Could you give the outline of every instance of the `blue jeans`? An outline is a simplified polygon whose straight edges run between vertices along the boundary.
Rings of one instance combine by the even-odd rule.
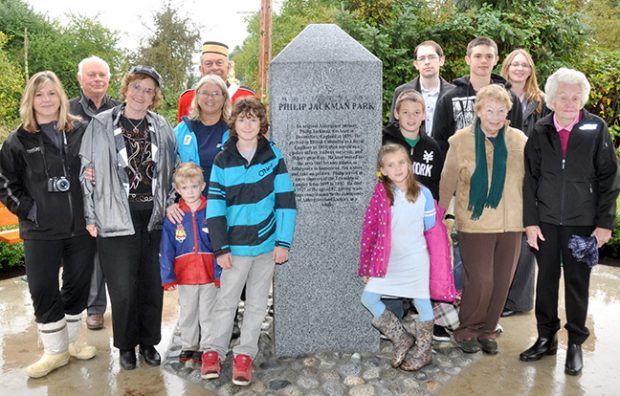
[[[364,291],[361,298],[362,303],[373,315],[375,319],[379,318],[384,312],[387,306],[381,300],[381,294]],[[418,317],[420,321],[429,321],[434,319],[432,306],[429,298],[424,299],[414,298],[413,301],[419,315]]]

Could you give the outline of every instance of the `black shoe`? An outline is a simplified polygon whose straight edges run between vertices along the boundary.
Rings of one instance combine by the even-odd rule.
[[[146,363],[150,366],[159,366],[161,363],[161,359],[160,355],[154,347],[149,345],[141,345],[139,349],[140,354],[142,355]]]
[[[557,351],[557,336],[553,334],[553,337],[549,338],[539,337],[534,344],[530,348],[523,352],[519,356],[521,361],[533,361],[541,359],[545,355],[555,355]]]
[[[515,315],[518,312],[513,310],[508,309],[504,309],[502,313],[501,312],[501,317],[507,317]]]
[[[179,356],[179,360],[183,365],[187,365],[189,363],[193,364],[193,359],[194,355],[196,352],[195,351],[187,350],[182,350]]]
[[[581,345],[573,344],[568,345],[565,367],[565,374],[576,376],[582,371],[583,365],[582,352]]]
[[[433,328],[433,333],[432,338],[434,341],[443,342],[449,342],[450,340],[450,335],[444,327],[438,325],[434,325]]]
[[[235,321],[232,332],[231,336],[231,340],[239,339],[241,332],[240,328],[237,322]]]
[[[130,349],[128,350],[120,350],[120,364],[123,369],[128,370],[132,370],[136,368],[136,356],[135,349]]]

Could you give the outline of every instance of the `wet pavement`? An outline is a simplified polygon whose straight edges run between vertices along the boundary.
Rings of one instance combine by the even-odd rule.
[[[362,395],[456,395],[620,395],[620,343],[617,338],[620,333],[620,268],[598,265],[592,273],[588,325],[592,334],[584,345],[584,368],[581,376],[573,377],[564,374],[566,331],[560,330],[558,354],[532,363],[518,361],[518,353],[530,346],[536,337],[533,312],[500,319],[505,331],[499,338],[500,354],[493,356],[478,354],[464,355],[450,343],[436,343],[433,364],[417,373],[408,373],[389,367],[390,345],[386,340],[381,343],[382,352],[378,354],[322,353],[295,358],[279,359],[272,356],[269,321],[261,338],[261,354],[256,358],[253,384],[245,388],[230,385],[230,359],[225,363],[222,379],[212,381],[200,380],[198,371],[182,367],[176,359],[180,350],[176,328],[178,313],[176,292],[166,293],[162,329],[162,341],[157,347],[165,359],[161,368],[147,367],[142,360],[135,371],[120,370],[117,351],[112,345],[110,315],[106,314],[106,328],[98,331],[84,331],[82,337],[98,348],[99,354],[91,361],[74,361],[41,379],[28,379],[23,370],[43,353],[38,343],[30,298],[26,284],[18,277],[0,281],[0,395],[125,395],[129,396],[152,395],[204,395],[215,394],[332,395],[339,394]],[[561,319],[565,318],[561,301]]]

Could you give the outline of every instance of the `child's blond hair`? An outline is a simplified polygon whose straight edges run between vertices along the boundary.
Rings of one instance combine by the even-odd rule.
[[[192,162],[186,162],[180,164],[177,168],[174,174],[174,182],[177,187],[183,184],[192,182],[196,182],[200,184],[204,183],[204,177],[202,168],[196,164]]]
[[[407,161],[408,165],[408,171],[405,195],[408,201],[415,202],[420,192],[420,187],[415,177],[410,159],[407,152],[403,146],[394,143],[390,143],[381,147],[378,154],[377,163],[377,168],[379,176],[379,181],[384,185],[387,197],[392,206],[394,203],[394,194],[393,192],[394,186],[391,180],[386,176],[381,173],[381,169],[383,166],[384,159],[387,155],[399,153],[403,154]]]

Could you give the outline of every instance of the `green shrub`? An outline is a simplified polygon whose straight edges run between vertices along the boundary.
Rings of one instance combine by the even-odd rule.
[[[7,271],[15,268],[24,266],[24,258],[23,243],[16,244],[12,244],[0,243],[0,271]]]
[[[600,49],[593,49],[588,51],[586,56],[578,67],[587,77],[592,87],[589,100],[586,107],[590,112],[599,116],[607,122],[608,126],[616,147],[620,147],[620,51],[611,51]]]
[[[612,234],[611,240],[600,249],[600,256],[609,258],[620,259],[620,197],[618,197],[617,202],[617,212],[615,228]]]

